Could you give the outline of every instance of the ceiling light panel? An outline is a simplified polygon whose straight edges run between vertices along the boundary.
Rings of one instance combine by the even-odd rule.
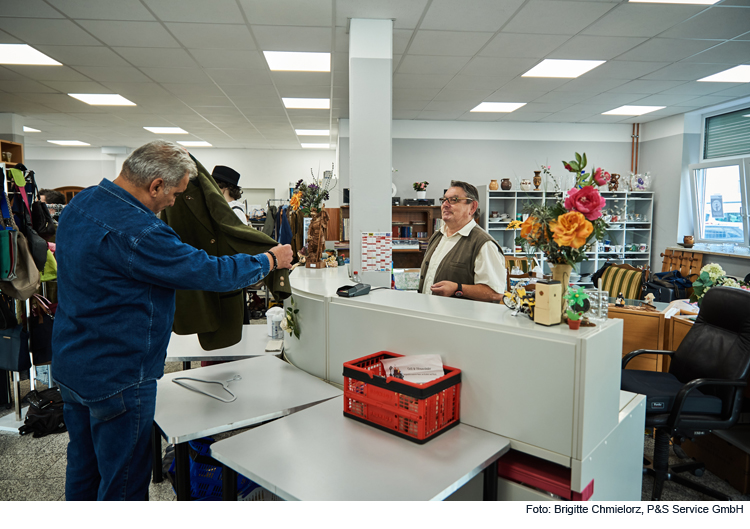
[[[512,112],[521,107],[527,104],[525,103],[494,102],[483,102],[471,110],[471,112],[506,112],[504,113]]]
[[[93,106],[136,106],[136,104],[118,94],[77,94],[69,93],[68,95],[83,102]]]
[[[63,146],[90,146],[90,144],[76,140],[46,140],[50,143],[51,143]]]
[[[213,147],[211,146],[213,145],[208,142],[204,141],[177,141],[177,143],[183,146],[188,147]]]
[[[664,106],[641,106],[625,105],[606,112],[601,113],[604,115],[615,115],[634,116],[646,114],[651,112],[665,108]]]
[[[704,5],[712,5],[719,2],[721,0],[629,0],[629,2],[634,3],[646,3],[669,4],[681,4]]]
[[[40,130],[25,126],[23,126],[23,132],[36,133],[41,132],[41,130]]]
[[[330,130],[324,129],[295,129],[295,133],[299,136],[326,136],[330,135]]]
[[[319,72],[330,72],[330,68],[331,60],[330,53],[302,52],[263,51],[264,55],[271,71],[296,71]]]
[[[576,78],[606,62],[597,60],[575,60],[553,59],[546,59],[522,75],[522,77],[538,77],[561,78]]]
[[[737,83],[745,83],[750,82],[750,65],[741,65],[698,80],[698,82],[714,82]]]
[[[156,134],[188,134],[188,132],[179,127],[143,127],[144,129]]]
[[[330,99],[326,98],[282,98],[285,107],[291,109],[330,109]]]
[[[58,66],[63,64],[25,44],[0,44],[0,64],[29,65],[45,65]]]

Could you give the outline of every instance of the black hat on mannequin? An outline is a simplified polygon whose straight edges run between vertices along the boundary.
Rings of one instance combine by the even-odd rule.
[[[229,167],[225,166],[215,166],[212,173],[212,177],[218,182],[219,181],[225,182],[237,186],[240,178],[240,174],[234,170]]]

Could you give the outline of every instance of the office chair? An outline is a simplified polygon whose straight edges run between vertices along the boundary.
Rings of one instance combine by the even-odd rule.
[[[695,465],[684,468],[672,467],[671,472],[668,464],[670,439],[674,439],[676,454],[685,455],[678,445],[685,439],[707,434],[716,429],[728,429],[736,423],[740,414],[744,389],[750,370],[750,292],[735,288],[713,287],[705,294],[696,322],[676,351],[637,350],[626,355],[622,360],[621,390],[647,395],[646,426],[656,429],[653,468],[654,480],[652,500],[660,500],[664,480],[671,480],[715,498],[727,500],[727,496],[701,485],[677,476],[675,472],[694,469]],[[672,357],[668,373],[624,369],[629,361],[640,354],[663,354]]]

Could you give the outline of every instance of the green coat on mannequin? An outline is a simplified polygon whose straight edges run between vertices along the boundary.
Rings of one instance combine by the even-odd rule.
[[[257,255],[275,247],[278,243],[267,235],[243,224],[232,210],[209,172],[193,157],[198,169],[198,177],[190,181],[185,192],[178,196],[173,206],[164,210],[161,217],[181,237],[182,241],[217,257],[242,253]],[[242,290],[223,293],[203,291],[176,291],[176,309],[173,330],[178,335],[197,334],[203,350],[214,350],[237,344],[241,339],[244,313]],[[277,300],[285,299],[291,295],[288,269],[271,272],[264,280],[266,286]]]

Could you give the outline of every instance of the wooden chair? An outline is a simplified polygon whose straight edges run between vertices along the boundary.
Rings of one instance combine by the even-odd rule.
[[[645,270],[641,268],[637,268],[627,264],[611,264],[604,272],[601,278],[602,286],[602,290],[609,292],[610,297],[617,297],[620,291],[626,299],[632,299],[637,300],[642,299],[643,289],[645,281]]]
[[[693,282],[698,276],[702,267],[703,259],[704,254],[690,251],[666,250],[659,256],[663,258],[662,265],[662,272],[678,270],[683,277]],[[687,293],[692,296],[692,288],[687,288]]]

